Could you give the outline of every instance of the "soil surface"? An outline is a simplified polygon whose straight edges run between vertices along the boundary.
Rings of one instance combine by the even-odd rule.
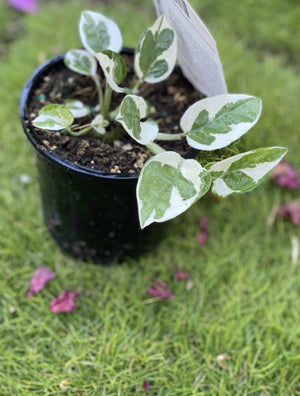
[[[103,140],[92,135],[85,135],[81,137],[74,137],[57,132],[37,129],[33,127],[34,133],[38,135],[42,145],[48,149],[57,153],[62,157],[79,165],[113,174],[138,174],[145,162],[152,154],[143,146],[133,141],[127,133],[123,131],[119,124],[113,122],[107,129],[109,133],[107,138]],[[171,133],[180,133],[179,121],[185,110],[191,105],[200,99],[200,95],[184,77],[178,72],[173,72],[169,78],[161,83],[153,84],[144,83],[141,87],[139,94],[149,101],[151,105],[151,112],[149,118],[156,121],[159,125],[160,132]],[[97,93],[93,81],[88,77],[73,72],[62,65],[47,75],[37,85],[28,107],[29,123],[37,116],[39,110],[46,105],[52,103],[63,103],[66,98],[78,99],[90,106],[97,106]],[[191,148],[183,140],[172,142],[156,142],[165,149],[175,151],[183,155]],[[126,81],[121,85],[132,88],[136,82],[133,69],[133,54],[123,54],[127,65],[128,73]],[[124,95],[113,93],[111,110],[118,107]],[[76,124],[86,124],[90,122],[91,118],[76,120]],[[100,69],[98,74],[102,76]]]

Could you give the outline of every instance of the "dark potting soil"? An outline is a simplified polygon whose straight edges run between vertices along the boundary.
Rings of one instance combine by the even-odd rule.
[[[105,140],[100,138],[86,135],[82,137],[75,137],[63,135],[59,132],[50,131],[33,128],[44,148],[55,152],[62,157],[79,165],[113,174],[132,174],[139,173],[145,162],[152,154],[143,146],[133,141],[127,133],[123,131],[119,123],[114,122],[106,129],[110,132]],[[140,94],[151,103],[151,112],[148,119],[156,121],[159,125],[160,132],[169,133],[180,133],[179,121],[185,110],[200,98],[199,92],[194,89],[192,85],[177,72],[173,72],[167,80],[156,84],[144,83],[140,89]],[[28,108],[31,121],[37,116],[40,109],[49,103],[63,103],[66,98],[77,99],[90,106],[96,106],[98,98],[94,83],[91,78],[73,72],[64,67],[50,73],[44,77],[35,90]],[[156,142],[165,149],[175,151],[182,155],[189,151],[190,147],[183,140],[171,142]],[[133,69],[133,56],[129,54],[123,54],[127,65],[128,73],[126,81],[121,85],[132,88],[136,82]],[[124,95],[113,93],[112,99],[111,110],[118,107]],[[91,118],[76,120],[76,123],[83,125],[90,122]],[[100,77],[103,72],[99,71]]]

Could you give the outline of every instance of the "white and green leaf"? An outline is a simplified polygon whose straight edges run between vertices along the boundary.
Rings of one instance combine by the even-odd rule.
[[[107,126],[107,122],[106,122],[101,114],[99,114],[92,120],[91,125],[96,132],[101,135],[103,135],[106,133],[106,129],[105,126]]]
[[[72,113],[75,119],[76,118],[81,118],[86,116],[90,114],[91,112],[90,108],[87,106],[82,102],[80,100],[66,99],[65,101],[65,105]]]
[[[41,109],[37,118],[33,121],[33,125],[38,128],[51,130],[56,131],[61,130],[70,126],[73,124],[74,118],[72,112],[66,107],[62,105],[56,104],[49,104]]]
[[[177,37],[175,31],[163,14],[156,21],[153,26],[144,32],[139,42],[135,57],[135,71],[140,80],[152,83],[156,83],[167,78],[173,70],[177,56]]]
[[[199,164],[196,160],[190,159],[183,159],[177,152],[164,152],[149,159],[144,166],[140,174],[137,186],[137,196],[140,225],[143,228],[154,222],[163,222],[173,218],[187,210],[191,205],[199,199],[209,190],[211,183],[211,174]]]
[[[225,197],[234,192],[241,193],[249,191],[255,188],[264,180],[287,153],[287,149],[282,147],[270,147],[257,149],[231,157],[219,162],[209,164],[205,167],[211,174],[213,179],[212,192],[220,197]]]
[[[79,30],[82,43],[85,48],[91,53],[95,54],[104,50],[107,49],[111,50],[115,52],[120,52],[122,48],[122,35],[118,26],[114,21],[110,19],[99,13],[91,11],[84,11],[81,15],[79,26]]]
[[[64,61],[65,65],[71,70],[78,73],[85,75],[91,76],[95,76],[97,71],[97,64],[96,60],[93,55],[91,55],[88,51],[81,49],[75,49],[67,52],[65,56]]]
[[[140,121],[149,115],[149,105],[142,97],[134,95],[127,95],[123,100],[120,106],[119,112],[116,118],[117,121],[121,123],[123,127],[131,137],[139,143],[144,145],[148,144],[153,141],[156,137],[159,129],[157,124],[153,121]]]
[[[107,82],[110,86],[115,92],[121,93],[126,92],[124,88],[119,87],[119,84],[123,82],[127,74],[126,64],[122,56],[119,54],[110,50],[105,50],[95,55],[104,73]]]
[[[260,115],[262,106],[259,98],[247,95],[224,94],[203,99],[197,102],[193,106],[189,107],[182,117],[180,122],[180,126],[187,136],[187,141],[190,146],[199,150],[210,151],[222,148],[227,146],[238,139],[248,131],[257,121]]]

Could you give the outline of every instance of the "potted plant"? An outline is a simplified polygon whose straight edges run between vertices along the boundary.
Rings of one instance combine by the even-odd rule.
[[[214,152],[230,145],[246,133],[257,121],[261,112],[260,98],[242,94],[229,94],[203,98],[188,83],[175,65],[177,56],[177,33],[162,14],[150,28],[145,30],[135,52],[123,49],[122,36],[115,22],[98,13],[85,10],[80,17],[79,30],[84,49],[72,50],[40,67],[25,86],[21,101],[21,114],[25,133],[36,149],[38,173],[45,222],[50,232],[62,249],[73,256],[98,262],[110,261],[126,252],[137,250],[137,241],[142,229],[155,222],[160,223],[173,218],[182,213],[211,189],[214,194],[224,197],[234,192],[242,193],[255,188],[271,171],[286,153],[286,149],[281,147],[261,148],[201,165],[196,156],[197,151]]]

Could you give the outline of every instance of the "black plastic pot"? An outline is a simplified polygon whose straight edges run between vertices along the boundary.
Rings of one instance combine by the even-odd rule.
[[[28,105],[39,82],[53,68],[59,68],[63,67],[64,54],[42,65],[31,77],[24,88],[21,100],[21,117],[24,130],[29,140],[36,151],[38,178],[41,194],[44,221],[51,235],[63,251],[75,258],[105,264],[119,259],[126,254],[134,254],[142,251],[149,237],[150,243],[158,242],[163,226],[159,224],[153,225],[145,231],[141,231],[138,220],[136,197],[135,191],[138,177],[134,175],[121,176],[117,174],[111,174],[82,167],[62,158],[44,146],[39,139],[29,121]],[[151,237],[156,236],[156,241]]]

